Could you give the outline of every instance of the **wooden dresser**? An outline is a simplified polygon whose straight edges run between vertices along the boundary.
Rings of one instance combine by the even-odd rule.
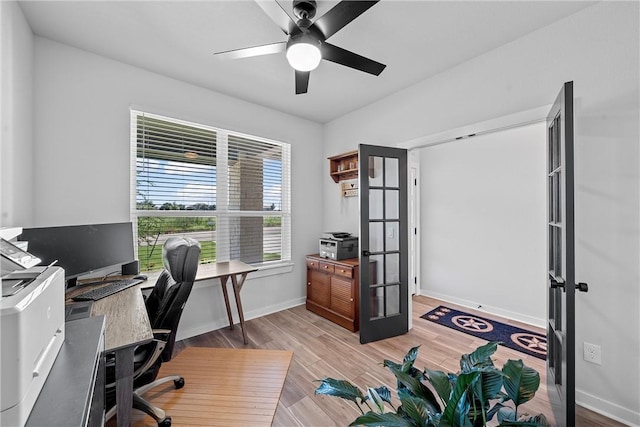
[[[354,332],[359,330],[359,263],[357,258],[335,261],[319,257],[319,254],[306,256],[307,274],[307,291],[306,308],[311,311],[332,321]]]

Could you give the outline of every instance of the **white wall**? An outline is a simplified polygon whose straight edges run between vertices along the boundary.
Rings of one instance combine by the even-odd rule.
[[[424,293],[443,300],[474,307],[481,305],[483,310],[543,327],[546,314],[546,175],[545,170],[546,154],[544,141],[546,128],[543,122],[527,126],[421,149],[421,193],[429,198],[424,203],[419,227],[426,239],[421,264],[421,287]]]
[[[317,251],[317,239],[321,232],[322,196],[308,189],[319,188],[325,165],[322,156],[322,127],[318,124],[209,91],[36,36],[35,41],[34,93],[34,182],[33,225],[37,226],[126,221],[130,220],[129,131],[129,109],[131,105],[150,109],[154,112],[236,131],[292,143],[292,252],[295,265],[292,272],[268,277],[250,276],[242,292],[244,308],[247,318],[303,303],[306,294],[304,254]],[[226,315],[219,284],[209,281],[196,284],[186,308],[180,327],[179,338],[217,328],[225,324]]]
[[[32,154],[32,108],[33,104],[32,91],[34,39],[30,28],[17,3],[0,1],[1,15],[0,35],[1,45],[1,79],[0,100],[1,104],[0,131],[1,148],[0,153],[1,164],[0,175],[1,186],[0,225],[4,227],[15,226],[32,221],[32,209],[31,200],[33,181]]]
[[[640,247],[639,123],[638,112],[639,38],[639,2],[602,2],[371,105],[327,124],[325,128],[325,154],[330,155],[352,148],[358,142],[391,145],[471,124],[550,104],[565,81],[574,80],[576,149],[576,279],[590,283],[590,293],[577,295],[577,401],[634,425],[640,424],[640,341],[638,333],[640,305]],[[350,224],[357,229],[357,206],[335,212],[332,207],[340,203],[333,183],[325,179],[325,204],[324,229],[337,228],[334,224]],[[601,345],[603,361],[601,367],[581,361],[582,347],[584,341]],[[421,192],[422,215],[429,209],[430,194]],[[423,231],[421,238],[423,254],[429,251],[430,239]]]

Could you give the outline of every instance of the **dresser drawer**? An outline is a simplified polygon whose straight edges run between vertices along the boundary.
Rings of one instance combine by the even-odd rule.
[[[308,259],[307,257],[306,262],[307,268],[312,269],[319,269],[319,261],[314,259]]]
[[[353,278],[353,268],[351,267],[346,266],[342,265],[335,265],[334,273],[337,275],[348,278]]]
[[[324,272],[331,274],[335,273],[334,272],[334,264],[327,262],[320,261],[319,264],[319,269]]]

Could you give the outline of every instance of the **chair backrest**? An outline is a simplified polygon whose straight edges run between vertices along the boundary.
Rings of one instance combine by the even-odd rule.
[[[198,241],[188,237],[169,237],[163,245],[162,256],[164,268],[146,302],[146,306],[152,329],[166,329],[171,331],[167,344],[160,358],[165,362],[171,359],[177,330],[180,318],[194,282],[198,268],[201,249]]]

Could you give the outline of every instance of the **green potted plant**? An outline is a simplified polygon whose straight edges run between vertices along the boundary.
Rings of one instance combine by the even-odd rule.
[[[508,360],[501,369],[496,368],[491,358],[497,348],[497,343],[491,342],[461,356],[460,371],[456,374],[426,369],[422,371],[414,367],[419,347],[412,348],[404,357],[401,364],[384,359],[383,365],[393,373],[397,381],[397,395],[400,405],[396,408],[392,403],[391,392],[386,386],[368,388],[366,393],[348,381],[324,378],[315,393],[339,397],[355,403],[361,413],[350,425],[401,427],[474,427],[484,426],[496,416],[500,426],[532,426],[543,427],[550,426],[543,414],[533,416],[518,413],[518,407],[533,398],[540,384],[539,373],[519,360]]]

